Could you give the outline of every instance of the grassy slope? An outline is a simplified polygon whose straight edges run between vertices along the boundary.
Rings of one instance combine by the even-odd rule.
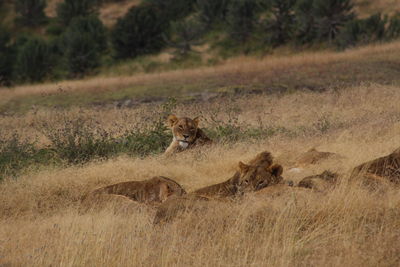
[[[365,83],[394,84],[400,84],[400,69],[399,65],[400,55],[400,41],[388,44],[354,49],[339,53],[333,52],[327,52],[309,53],[284,57],[267,57],[261,60],[246,58],[236,58],[216,67],[204,67],[190,70],[181,70],[149,74],[138,74],[130,76],[104,77],[97,77],[80,80],[30,86],[21,86],[9,90],[3,89],[0,104],[0,112],[28,111],[32,106],[45,106],[49,107],[60,106],[66,107],[73,106],[83,106],[95,103],[103,103],[119,99],[149,97],[164,97],[171,96],[179,98],[187,98],[189,93],[200,92],[226,92],[231,93],[238,88],[242,90],[258,90],[263,92],[290,91],[298,89],[322,90],[337,87],[357,85]]]
[[[239,122],[274,127],[284,126],[297,134],[280,132],[272,137],[252,142],[239,142],[232,146],[217,144],[207,151],[193,151],[167,159],[157,156],[140,159],[123,157],[105,162],[94,162],[87,165],[62,169],[47,169],[28,173],[16,180],[7,180],[0,184],[0,263],[25,266],[67,265],[118,266],[294,266],[322,265],[327,266],[394,266],[400,259],[399,237],[400,195],[397,188],[386,193],[370,192],[356,185],[347,185],[348,175],[352,167],[360,163],[391,152],[400,145],[400,86],[369,85],[319,93],[311,92],[295,92],[291,94],[251,96],[216,102],[179,105],[173,112],[182,115],[195,116],[202,112],[206,120],[214,116],[223,123],[238,117]],[[262,150],[269,150],[284,167],[284,177],[298,182],[301,177],[328,169],[339,172],[342,185],[333,191],[324,194],[308,191],[287,192],[280,195],[256,194],[235,203],[212,202],[198,215],[189,213],[169,225],[155,227],[151,224],[154,211],[143,206],[125,203],[111,203],[102,209],[86,212],[80,211],[79,201],[84,194],[98,187],[120,181],[141,180],[156,175],[164,175],[175,179],[189,191],[228,178],[235,170],[239,160],[246,161]],[[140,113],[151,114],[157,107],[135,109],[92,109],[63,111],[71,119],[85,115],[97,118],[101,125],[118,128],[134,122],[140,118]],[[31,133],[31,124],[41,120],[57,123],[57,111],[45,110],[20,116],[6,117],[0,120],[1,128],[10,132],[19,129]],[[316,165],[307,166],[300,174],[287,172],[299,155],[312,147],[341,154],[344,159],[324,161]]]

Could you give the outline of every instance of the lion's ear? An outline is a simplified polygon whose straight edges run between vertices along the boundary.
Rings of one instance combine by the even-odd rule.
[[[239,164],[239,170],[241,174],[242,172],[242,174],[247,172],[248,171],[250,166],[240,161]]]
[[[196,127],[198,127],[199,126],[200,118],[201,117],[197,117],[193,119],[194,124],[195,122]]]
[[[167,122],[168,126],[172,128],[176,123],[177,123],[178,119],[175,115],[172,114],[168,116]]]
[[[277,177],[282,175],[283,171],[283,167],[282,166],[278,164],[274,164],[274,165],[270,167],[271,174]]]

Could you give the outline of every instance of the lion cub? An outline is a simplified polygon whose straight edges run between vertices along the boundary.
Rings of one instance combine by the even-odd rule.
[[[115,195],[124,196],[132,200],[139,202],[151,204],[155,204],[160,203],[164,201],[171,196],[181,196],[187,193],[178,183],[173,180],[166,177],[161,176],[157,176],[152,178],[148,180],[140,181],[135,181],[123,182],[111,185],[97,189],[87,195],[84,199],[85,201],[89,199],[96,199],[97,196],[106,194],[111,195]]]
[[[198,128],[199,121],[198,117],[192,119],[184,117],[179,118],[174,115],[170,115],[167,120],[167,124],[172,129],[173,139],[169,147],[166,149],[165,154],[170,154],[188,149],[194,147],[212,143],[212,140],[206,136],[206,135],[202,130]]]

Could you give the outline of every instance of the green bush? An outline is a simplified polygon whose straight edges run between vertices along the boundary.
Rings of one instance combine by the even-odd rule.
[[[396,39],[400,37],[400,13],[396,13],[396,14],[392,16],[389,20],[389,24],[387,29],[386,38],[390,40],[392,39]]]
[[[192,50],[192,46],[201,44],[199,40],[205,31],[204,26],[199,20],[198,16],[192,16],[187,19],[171,23],[171,36],[169,39],[169,44],[173,46],[176,50],[175,57],[180,58],[184,57]]]
[[[197,0],[196,3],[196,7],[200,15],[200,20],[208,26],[209,26],[216,22],[225,20],[228,10],[228,5],[230,1],[231,0]]]
[[[34,38],[22,39],[19,42],[21,43],[18,48],[18,52],[15,69],[17,78],[24,82],[36,82],[41,81],[50,76],[52,65],[52,57],[49,45],[46,41],[38,38],[32,37]]]
[[[131,8],[124,17],[118,20],[111,34],[111,39],[115,53],[115,57],[119,59],[132,58],[140,55],[147,54],[158,51],[164,46],[165,42],[163,36],[168,27],[168,21],[164,18],[161,10],[157,6],[147,4]]]
[[[294,38],[296,43],[301,44],[305,44],[313,42],[317,37],[315,17],[313,14],[313,0],[297,0],[295,7],[295,25]]]
[[[51,144],[49,147],[59,159],[71,164],[77,164],[84,163],[96,158],[108,158],[118,152],[115,143],[109,133],[91,121],[87,121],[81,118],[74,120],[65,120],[60,128],[55,128],[46,122],[42,124],[39,130],[50,140]]]
[[[46,1],[44,0],[16,0],[15,3],[15,10],[18,15],[20,15],[16,18],[16,22],[22,25],[27,26],[37,26],[42,24],[46,22],[47,19],[45,15],[44,10],[46,6]]]
[[[0,180],[6,177],[15,177],[19,175],[24,169],[34,164],[41,164],[50,163],[52,158],[51,151],[43,149],[37,149],[33,144],[26,141],[22,140],[18,134],[15,133],[9,138],[0,135]]]
[[[257,2],[253,0],[232,0],[228,6],[227,21],[227,30],[230,38],[240,43],[244,43],[248,40],[256,26],[257,18],[257,13],[259,6]]]
[[[382,14],[376,14],[364,19],[355,19],[350,21],[346,23],[341,31],[338,36],[337,41],[339,47],[344,48],[354,46],[360,44],[366,44],[377,41],[383,40],[385,36],[385,26],[387,22],[387,18],[380,15]]]
[[[132,156],[138,156],[143,157],[151,154],[155,154],[162,153],[168,146],[171,141],[172,136],[165,125],[165,123],[160,121],[155,121],[150,127],[144,130],[136,130],[128,132],[123,136],[123,151]]]
[[[68,26],[72,19],[76,17],[85,17],[93,14],[97,12],[98,2],[98,0],[64,0],[64,2],[61,2],[57,7],[57,17],[60,23],[66,26]]]
[[[66,62],[68,70],[72,77],[75,77],[83,75],[91,71],[100,65],[101,53],[107,49],[107,43],[106,30],[103,24],[95,15],[93,15],[86,17],[77,17],[72,20],[69,27],[68,27],[63,36],[65,51]]]
[[[2,27],[0,27],[0,86],[5,85],[10,85],[11,83],[13,72],[13,68],[15,59],[15,55],[13,47],[11,41],[11,36],[10,32],[6,29]]]
[[[311,15],[315,17],[315,21],[318,39],[323,40],[327,40],[330,44],[335,39],[338,34],[341,27],[347,22],[354,18],[353,5],[351,0],[314,0],[313,5],[313,9]]]
[[[162,16],[168,21],[174,21],[178,20],[187,16],[194,10],[194,6],[195,0],[145,0],[143,5],[152,5],[158,8],[162,12]]]
[[[285,43],[289,41],[292,37],[294,28],[295,17],[294,16],[294,8],[297,0],[287,0],[283,1],[279,0],[270,0],[270,5],[272,16],[266,21],[267,25],[267,39],[268,43],[274,46],[280,45]]]

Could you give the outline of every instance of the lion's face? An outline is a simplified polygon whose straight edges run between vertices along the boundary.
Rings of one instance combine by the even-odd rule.
[[[170,115],[168,118],[168,124],[171,129],[173,134],[174,140],[178,141],[180,146],[185,149],[189,144],[194,142],[197,134],[199,119],[197,117],[193,119],[187,118],[186,117],[178,118],[174,115]]]
[[[283,169],[281,165],[275,164],[271,166],[270,164],[253,165],[249,165],[239,162],[239,170],[240,176],[237,182],[237,187],[239,192],[243,193],[252,191],[256,191],[273,184],[277,184],[283,180],[282,175]]]

